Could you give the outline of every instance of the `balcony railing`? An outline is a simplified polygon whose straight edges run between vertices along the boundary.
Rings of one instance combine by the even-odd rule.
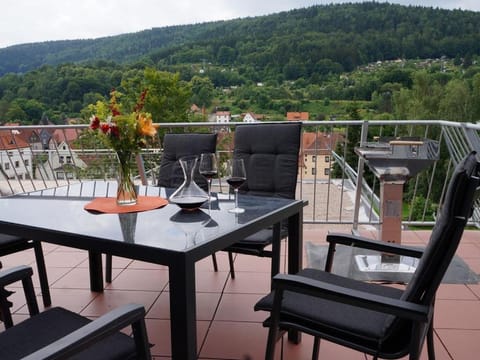
[[[354,229],[361,224],[377,225],[379,221],[379,181],[369,171],[363,160],[354,153],[354,147],[379,137],[387,136],[392,137],[415,136],[439,141],[441,158],[405,184],[403,214],[403,225],[408,226],[431,226],[434,222],[436,205],[440,204],[451,174],[456,164],[471,150],[476,150],[480,153],[480,124],[458,123],[435,120],[419,121],[389,120],[385,121],[310,121],[303,124],[303,137],[299,160],[297,197],[307,199],[309,204],[304,213],[304,223],[337,224],[351,224]],[[6,126],[0,128],[0,192],[2,196],[92,179],[114,179],[116,172],[116,155],[109,149],[88,146],[83,136],[89,126],[84,125]],[[157,143],[137,157],[138,172],[137,182],[155,184],[162,152],[161,141],[166,132],[218,132],[219,140],[217,150],[220,161],[224,161],[232,152],[235,127],[240,123],[159,123]],[[471,224],[480,228],[480,200],[478,198]],[[213,183],[221,190],[228,188],[221,176]]]

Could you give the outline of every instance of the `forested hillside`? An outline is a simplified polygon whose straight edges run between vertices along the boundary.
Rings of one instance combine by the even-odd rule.
[[[380,3],[363,3],[316,6],[265,16],[192,25],[157,28],[136,33],[98,39],[48,42],[12,46],[0,50],[0,75],[10,72],[25,72],[46,64],[54,65],[69,62],[80,62],[103,60],[125,63],[140,62],[155,66],[168,66],[204,62],[239,67],[251,77],[294,80],[298,78],[322,77],[325,73],[350,71],[359,65],[374,61],[407,58],[463,57],[480,53],[480,13],[468,11],[455,11]]]
[[[480,13],[456,10],[452,11],[420,7],[410,7],[373,2],[369,3],[317,6],[267,16],[193,25],[153,29],[131,34],[93,40],[60,41],[13,46],[0,50],[0,95],[0,125],[7,122],[36,123],[46,117],[58,124],[71,117],[88,118],[88,106],[99,100],[107,100],[112,87],[127,93],[131,90],[139,91],[139,86],[154,86],[157,106],[151,111],[156,122],[183,121],[204,121],[207,113],[220,109],[229,110],[234,114],[255,112],[267,120],[282,120],[287,111],[308,111],[311,120],[336,119],[432,119],[477,122],[480,116]],[[193,115],[187,111],[192,103],[205,109],[204,115]],[[175,103],[175,112],[167,111],[160,104],[172,103],[181,98],[181,106]]]

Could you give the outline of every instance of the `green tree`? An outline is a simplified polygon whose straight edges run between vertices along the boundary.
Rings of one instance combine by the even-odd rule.
[[[168,72],[164,72],[151,68],[147,68],[141,73],[134,73],[133,77],[122,80],[122,85],[132,102],[136,100],[143,89],[148,89],[148,93],[145,103],[145,111],[151,112],[154,122],[183,122],[188,121],[188,111],[190,107],[191,89],[189,84],[180,80],[180,76],[178,73],[174,74]]]
[[[28,116],[27,114],[21,107],[17,102],[12,102],[9,107],[5,115],[7,121],[12,122],[14,122],[19,121],[24,122],[28,120]]]
[[[443,98],[440,105],[440,116],[447,120],[461,122],[465,122],[471,120],[470,99],[470,91],[467,84],[463,81],[459,79],[454,79],[446,85]]]
[[[214,86],[212,82],[208,77],[195,76],[191,79],[192,97],[191,101],[201,107],[208,107],[211,105],[214,94]]]

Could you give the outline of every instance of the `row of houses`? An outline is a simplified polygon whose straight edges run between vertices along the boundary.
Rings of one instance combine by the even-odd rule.
[[[85,169],[87,165],[72,149],[72,144],[78,137],[76,129],[23,128],[20,130],[0,130],[0,180],[18,179],[19,180],[31,180],[35,179],[48,180],[58,179],[57,180],[71,179],[75,178],[76,169]],[[18,124],[4,124],[7,126],[18,126]]]
[[[76,129],[70,128],[55,129],[49,128],[22,128],[18,130],[0,130],[0,180],[16,179],[23,180],[29,180],[33,178],[39,180],[63,180],[76,178],[78,171],[88,168],[89,158],[84,153],[81,157],[74,149],[74,144],[80,134]],[[337,133],[311,132],[303,132],[301,151],[299,155],[299,178],[306,179],[328,179],[333,166],[332,151],[337,147],[337,143],[342,140],[342,135]],[[288,118],[292,121],[299,121],[298,115],[292,115]],[[8,126],[15,126],[19,124],[4,124]]]
[[[248,123],[259,122],[266,120],[266,116],[262,114],[257,114],[253,112],[242,113],[238,115],[234,115],[229,111],[217,111],[209,115],[208,120],[209,122],[220,123],[229,123],[233,121]],[[287,112],[286,117],[286,121],[309,121],[309,112]]]

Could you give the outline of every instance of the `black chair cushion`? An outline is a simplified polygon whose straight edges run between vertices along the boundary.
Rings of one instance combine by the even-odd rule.
[[[326,333],[337,334],[343,333],[342,337],[353,338],[361,338],[365,340],[374,342],[385,337],[385,324],[389,315],[337,302],[302,294],[285,291],[281,313],[281,322],[290,319],[295,319],[293,322],[310,329],[322,330]],[[315,269],[306,268],[300,271],[298,275],[343,287],[398,299],[402,296],[403,291],[399,289],[372,283],[363,282]],[[255,306],[255,310],[271,311],[273,304],[274,292],[272,292],[260,300]]]
[[[182,157],[187,156],[196,155],[200,158],[201,153],[216,153],[217,134],[206,134],[188,133],[186,134],[165,134],[163,142],[164,151],[162,156],[158,181],[158,186],[169,188],[177,188],[184,182],[184,175],[182,169],[178,160]],[[206,180],[199,172],[197,164],[194,179],[196,183],[205,190],[209,188]]]
[[[288,198],[295,198],[298,168],[298,162],[301,134],[301,123],[279,123],[278,124],[244,125],[238,125],[235,132],[234,147],[234,157],[244,159],[247,175],[247,180],[239,190],[251,195],[270,196],[278,196]]]
[[[45,311],[26,320],[5,331],[0,333],[0,359],[5,360],[17,360],[45,346],[90,322],[90,320],[79,315],[62,308],[55,307]],[[119,333],[111,336],[74,356],[70,359],[102,360],[119,359],[117,360],[134,359],[136,354],[134,340],[125,334]],[[19,339],[22,339],[22,346],[19,346]]]

